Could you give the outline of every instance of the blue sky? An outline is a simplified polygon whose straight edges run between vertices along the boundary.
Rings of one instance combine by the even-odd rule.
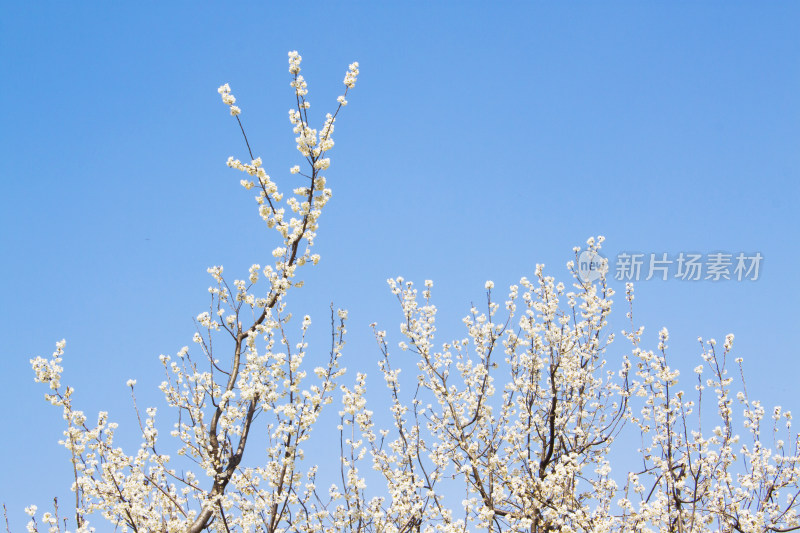
[[[215,89],[230,82],[251,141],[271,175],[290,185],[288,168],[299,162],[287,116],[292,100],[285,54],[298,49],[318,121],[333,107],[347,64],[359,60],[362,75],[339,122],[328,178],[334,195],[321,222],[317,251],[324,258],[291,299],[296,309],[317,319],[321,358],[329,303],[351,310],[345,366],[377,376],[378,353],[367,325],[374,321],[395,333],[401,315],[385,284],[388,276],[433,280],[443,333],[461,336],[460,320],[491,278],[499,288],[531,275],[537,262],[566,281],[565,263],[589,235],[605,234],[608,258],[620,253],[761,253],[764,258],[758,281],[643,281],[637,284],[636,312],[654,347],[660,326],[671,329],[672,362],[686,374],[699,362],[695,338],[736,334],[736,352],[744,358],[750,395],[797,410],[799,269],[797,201],[800,190],[800,40],[796,31],[798,4],[719,2],[569,4],[440,2],[310,4],[305,11],[292,4],[104,3],[4,3],[0,26],[0,178],[0,275],[5,282],[0,328],[4,366],[0,381],[6,436],[0,446],[6,461],[0,491],[18,531],[24,522],[21,508],[34,502],[44,509],[54,495],[68,502],[71,479],[67,453],[55,443],[61,435],[60,414],[42,400],[43,388],[33,383],[28,359],[51,353],[57,340],[67,338],[65,380],[77,388],[77,401],[89,414],[104,408],[125,425],[133,422],[125,380],[137,377],[141,404],[158,402],[159,356],[191,343],[192,318],[207,307],[208,266],[222,264],[231,276],[243,278],[250,263],[266,264],[275,241],[260,223],[250,194],[238,186],[239,175],[224,165],[228,155],[245,158],[244,142]],[[625,327],[621,305],[614,326]],[[617,358],[629,348],[619,342]]]

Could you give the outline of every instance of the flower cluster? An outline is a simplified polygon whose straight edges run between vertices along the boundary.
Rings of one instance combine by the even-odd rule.
[[[224,104],[230,106],[230,112],[232,116],[238,116],[241,112],[240,108],[235,105],[236,99],[231,93],[230,85],[226,83],[218,88],[218,92],[221,96],[222,100]]]

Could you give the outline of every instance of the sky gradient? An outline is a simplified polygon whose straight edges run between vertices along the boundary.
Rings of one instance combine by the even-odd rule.
[[[77,388],[76,401],[91,417],[102,408],[122,424],[120,439],[137,442],[126,379],[137,378],[140,405],[159,404],[160,353],[172,354],[192,340],[192,318],[208,307],[209,266],[223,264],[228,275],[243,278],[252,263],[267,264],[276,242],[260,221],[252,196],[238,185],[240,174],[224,166],[229,155],[244,159],[246,146],[215,89],[230,82],[254,151],[277,182],[291,188],[290,167],[300,162],[286,113],[294,101],[287,70],[287,51],[299,50],[317,123],[334,107],[348,63],[358,60],[362,72],[338,123],[327,179],[334,196],[322,217],[316,250],[323,258],[318,268],[306,271],[306,286],[290,296],[293,308],[314,318],[323,359],[329,303],[351,311],[345,367],[374,374],[375,394],[384,395],[377,369],[379,354],[367,325],[374,321],[397,336],[401,314],[386,285],[387,277],[402,275],[419,283],[432,278],[443,340],[464,334],[460,321],[490,278],[500,291],[544,262],[551,273],[568,282],[565,264],[590,235],[606,235],[605,254],[760,253],[763,257],[758,281],[640,281],[634,311],[653,348],[662,325],[671,331],[671,362],[687,375],[700,362],[696,339],[736,334],[735,352],[743,358],[751,396],[798,411],[800,260],[797,210],[800,170],[800,45],[798,4],[715,2],[569,4],[440,2],[310,4],[307,11],[273,4],[111,3],[5,3],[0,23],[0,179],[0,277],[6,282],[0,324],[4,365],[0,381],[6,436],[0,446],[6,460],[0,490],[16,532],[24,528],[23,508],[33,503],[47,509],[53,496],[70,501],[71,469],[66,451],[57,444],[62,432],[60,412],[43,401],[44,387],[34,384],[29,358],[52,353],[56,341],[66,337],[65,381]],[[611,327],[626,327],[621,304]],[[621,340],[609,360],[630,350]]]

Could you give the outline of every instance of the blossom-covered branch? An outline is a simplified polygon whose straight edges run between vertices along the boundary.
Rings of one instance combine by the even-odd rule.
[[[171,456],[163,452],[155,420],[156,409],[137,410],[143,441],[136,455],[127,455],[112,443],[116,424],[108,422],[106,413],[100,413],[97,424],[88,426],[84,414],[71,406],[72,389],[60,386],[63,340],[51,359],[32,359],[37,381],[50,383],[49,401],[62,407],[69,426],[62,444],[70,450],[75,471],[76,530],[91,531],[87,517],[97,512],[116,526],[136,531],[262,530],[272,532],[291,528],[295,518],[288,506],[298,504],[308,506],[314,494],[301,491],[301,479],[313,479],[315,468],[301,474],[302,447],[325,404],[330,403],[343,369],[338,368],[345,334],[344,315],[333,327],[334,340],[327,365],[313,370],[318,383],[307,385],[302,364],[308,350],[306,336],[312,320],[307,316],[302,320],[299,342],[292,342],[285,297],[292,287],[299,287],[298,268],[319,263],[319,255],[311,253],[321,213],[331,196],[322,172],[330,167],[329,151],[333,148],[334,124],[359,73],[357,63],[351,64],[344,79],[345,89],[333,114],[328,114],[319,130],[310,127],[306,83],[300,73],[301,56],[291,51],[288,62],[297,106],[288,113],[307,172],[294,165],[289,171],[308,180],[286,199],[276,183],[265,171],[262,159],[254,156],[245,134],[249,163],[230,157],[227,166],[247,173],[240,185],[258,191],[256,199],[260,216],[283,242],[271,252],[275,261],[263,267],[253,264],[246,279],[227,281],[220,265],[208,269],[215,283],[209,288],[211,299],[209,310],[197,316],[194,339],[199,355],[185,347],[174,356],[159,356],[166,374],[161,389],[177,416],[171,436],[180,442],[175,454],[183,459],[177,469]],[[267,425],[268,445],[265,457],[253,457],[245,468],[243,461],[254,422],[259,416],[273,419]],[[238,105],[227,83],[218,91],[244,133]],[[187,460],[196,470],[181,468]],[[127,382],[133,395],[135,380]]]

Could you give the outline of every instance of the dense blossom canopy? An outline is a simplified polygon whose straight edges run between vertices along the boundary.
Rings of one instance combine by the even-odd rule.
[[[155,532],[199,531],[449,533],[475,530],[532,532],[689,531],[785,532],[799,528],[800,456],[798,435],[791,432],[791,414],[777,406],[770,414],[746,393],[740,358],[732,361],[733,335],[726,336],[721,351],[714,340],[699,340],[702,358],[691,393],[678,388],[679,372],[667,364],[669,332],[661,330],[657,350],[646,349],[632,313],[633,285],[625,287],[630,329],[621,334],[631,345],[614,350],[617,367],[605,359],[616,336],[607,328],[615,294],[603,277],[591,283],[582,280],[571,261],[571,288],[547,275],[542,264],[499,299],[493,281],[485,284],[486,302],[468,311],[465,337],[437,345],[433,281],[425,280],[422,292],[402,277],[387,280],[402,312],[398,344],[373,323],[383,377],[390,398],[389,427],[366,406],[366,374],[358,373],[352,385],[340,385],[347,311],[331,309],[331,346],[327,363],[308,372],[305,364],[311,318],[305,315],[297,328],[285,306],[288,293],[301,285],[300,269],[320,262],[312,251],[321,214],[332,194],[322,173],[329,168],[335,122],[359,76],[359,63],[349,65],[337,106],[317,130],[310,126],[308,92],[298,52],[290,52],[289,69],[295,102],[288,114],[304,164],[289,168],[303,182],[286,198],[247,143],[248,163],[230,157],[227,165],[246,174],[240,185],[255,192],[259,215],[280,240],[266,266],[254,264],[244,278],[228,282],[221,266],[211,267],[210,308],[198,315],[193,348],[185,347],[173,356],[159,356],[166,376],[160,387],[175,420],[169,439],[162,439],[156,425],[156,408],[137,409],[142,439],[139,449],[129,453],[114,444],[116,425],[101,411],[94,422],[72,404],[73,389],[61,383],[64,340],[51,357],[31,360],[37,381],[49,385],[48,402],[62,408],[67,427],[61,444],[70,452],[74,471],[74,532],[95,531],[89,520],[103,519],[122,531]],[[340,482],[325,490],[317,486],[318,467],[302,451],[323,411],[338,395],[341,447]],[[629,472],[613,468],[613,448],[625,432],[637,434],[639,467]],[[41,514],[31,505],[28,531],[61,531],[66,525],[55,512]],[[417,378],[402,384],[392,351],[395,345],[416,358]],[[241,110],[227,83],[217,90],[241,128]],[[267,445],[254,448],[247,441],[258,423]],[[589,238],[586,251],[598,254],[604,238]],[[740,376],[741,390],[732,389],[731,364]],[[127,381],[135,403],[136,380]]]

